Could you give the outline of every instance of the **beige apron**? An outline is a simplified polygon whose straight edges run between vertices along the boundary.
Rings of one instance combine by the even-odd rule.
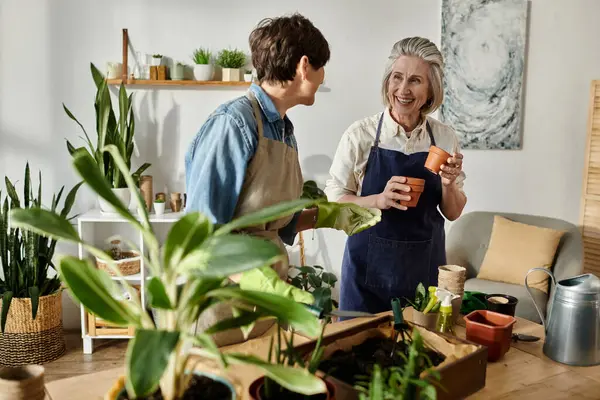
[[[264,138],[263,123],[258,103],[253,93],[249,91],[247,95],[251,102],[258,127],[258,143],[256,151],[248,167],[242,188],[234,214],[234,218],[254,212],[271,205],[300,198],[302,191],[303,179],[297,151],[283,142]],[[278,234],[278,230],[286,226],[292,219],[291,215],[275,221],[245,230],[249,234],[266,238],[277,244],[285,256],[283,261],[274,266],[279,276],[283,279],[287,279],[289,264],[286,248]],[[218,304],[203,312],[197,323],[196,332],[201,332],[218,322],[233,317],[231,306],[227,304]],[[219,347],[245,341],[241,329],[233,329],[212,336]],[[261,335],[273,325],[273,319],[257,322],[249,336],[250,339]]]

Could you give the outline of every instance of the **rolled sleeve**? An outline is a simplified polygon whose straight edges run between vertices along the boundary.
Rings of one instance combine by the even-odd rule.
[[[326,181],[326,186],[324,190],[329,202],[337,202],[343,196],[349,194],[356,195],[358,190],[358,184],[354,173],[356,161],[356,152],[347,133],[342,136],[337,149],[329,172],[331,177]]]
[[[230,115],[220,113],[210,117],[203,126],[191,146],[186,157],[186,187],[187,195],[186,212],[198,211],[206,215],[213,223],[222,224],[229,222],[233,217],[236,206],[243,183],[248,163],[255,151],[255,146],[252,142],[252,137],[245,132],[241,128]]]

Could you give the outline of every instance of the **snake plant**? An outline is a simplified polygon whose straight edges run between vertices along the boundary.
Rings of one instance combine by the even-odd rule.
[[[124,175],[107,153],[101,151],[105,146],[113,145],[117,148],[127,167],[127,174],[131,174],[131,160],[134,149],[135,120],[132,104],[132,95],[127,95],[124,84],[120,85],[118,98],[119,118],[115,116],[107,83],[105,78],[92,62],[90,66],[93,79],[97,89],[94,105],[95,109],[97,138],[95,146],[85,129],[68,108],[63,104],[64,109],[69,118],[76,122],[84,133],[85,138],[81,137],[87,145],[87,150],[99,167],[106,181],[115,189],[127,187]],[[145,163],[132,174],[137,187],[141,174],[152,164]],[[77,149],[67,140],[67,149],[72,156]]]
[[[0,258],[2,266],[3,277],[0,281],[0,295],[2,299],[2,310],[0,316],[0,325],[3,333],[7,320],[8,312],[13,298],[31,298],[32,310],[32,318],[36,318],[39,301],[39,297],[55,293],[60,287],[60,279],[56,276],[48,277],[49,268],[55,268],[52,261],[57,241],[42,235],[28,231],[23,231],[13,225],[9,216],[9,210],[37,208],[42,207],[42,177],[40,171],[38,189],[34,196],[30,173],[29,163],[26,163],[25,172],[22,203],[15,187],[9,178],[5,176],[6,196],[2,199],[2,192],[0,191]],[[82,183],[78,183],[66,196],[63,207],[59,214],[66,219],[74,203],[77,191]],[[53,196],[50,211],[56,212],[64,190],[64,185],[58,193]]]

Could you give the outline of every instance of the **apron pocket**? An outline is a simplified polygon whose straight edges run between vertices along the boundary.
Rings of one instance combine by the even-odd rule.
[[[371,288],[388,290],[390,295],[398,297],[403,296],[414,296],[414,292],[419,282],[423,282],[426,287],[429,281],[429,275],[432,244],[432,240],[418,241],[395,241],[377,237],[373,235],[369,235],[365,284]]]

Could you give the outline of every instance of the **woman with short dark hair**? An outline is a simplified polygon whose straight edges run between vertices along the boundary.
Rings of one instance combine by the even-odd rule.
[[[185,211],[199,211],[208,216],[213,223],[224,224],[238,217],[281,202],[299,199],[302,193],[303,179],[298,158],[294,127],[285,113],[296,105],[313,105],[315,94],[324,78],[324,67],[330,56],[329,45],[319,30],[306,18],[298,14],[290,16],[264,19],[249,36],[253,64],[257,72],[258,83],[252,84],[247,94],[219,106],[201,127],[186,155],[186,187],[188,199]],[[297,232],[308,229],[326,227],[345,231],[351,234],[373,223],[373,215],[357,206],[341,208],[325,204],[275,221],[248,229],[248,233],[269,239],[281,248],[283,261],[273,266],[281,279],[286,279],[289,263],[284,243],[292,244]],[[196,329],[203,330],[231,315],[230,307],[218,306],[203,313]],[[241,330],[215,337],[217,344],[222,345],[243,341]],[[263,332],[255,328],[250,338]],[[238,281],[239,276],[230,278]]]

